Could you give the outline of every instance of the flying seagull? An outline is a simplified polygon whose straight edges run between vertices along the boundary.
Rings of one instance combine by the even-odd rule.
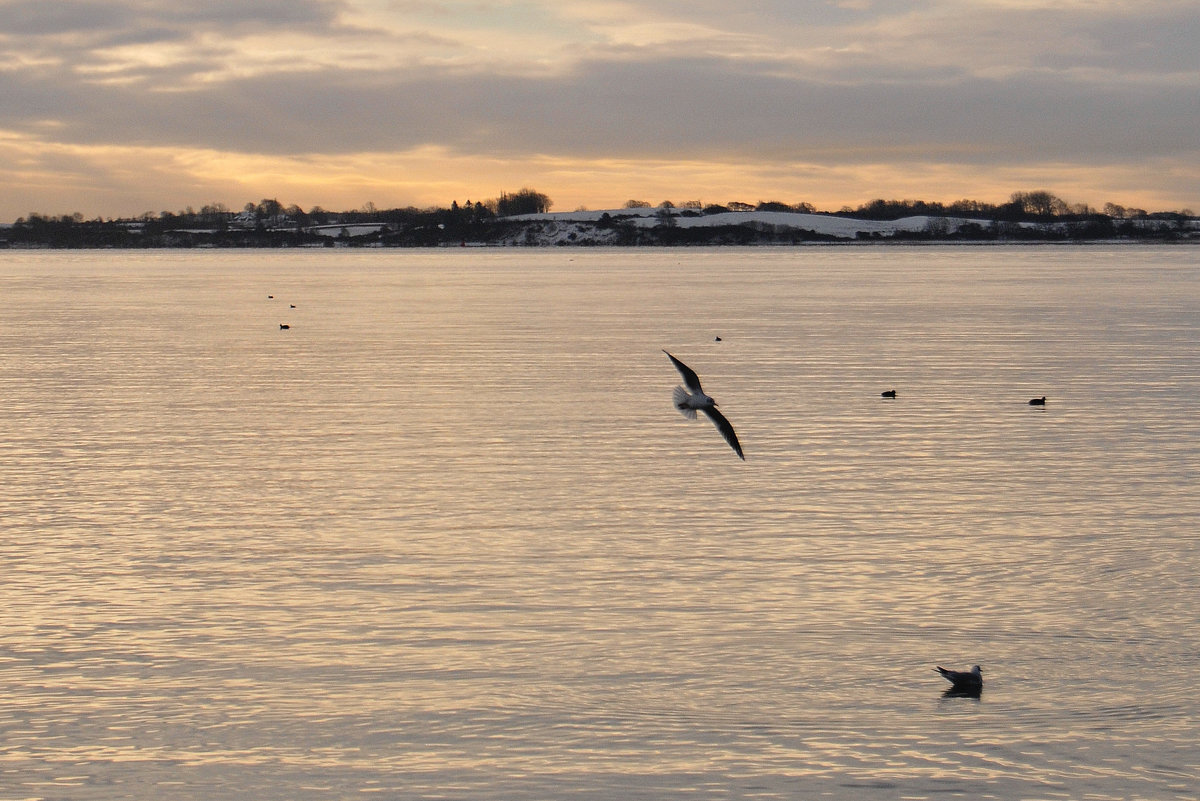
[[[715,400],[703,392],[698,375],[690,368],[668,352],[664,350],[682,376],[687,387],[677,386],[674,391],[673,398],[676,407],[687,419],[695,419],[697,411],[702,411],[711,419],[725,440],[730,445],[740,458],[745,459],[743,452],[733,427],[718,409]]]
[[[979,696],[982,690],[982,677],[980,665],[976,665],[969,671],[958,671],[948,670],[939,666],[934,669],[950,682],[951,686],[947,693],[959,695]]]

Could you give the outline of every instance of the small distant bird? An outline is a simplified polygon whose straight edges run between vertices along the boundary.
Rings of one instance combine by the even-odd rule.
[[[1029,405],[1038,406],[1046,406],[1046,396],[1042,396],[1042,397],[1029,400]]]
[[[268,295],[268,299],[274,299],[274,296],[272,295]]]
[[[279,326],[280,330],[285,330],[290,329],[290,325],[286,324],[280,324]]]
[[[716,336],[714,341],[718,342],[722,341],[722,338],[720,336]]]
[[[664,350],[682,376],[687,387],[678,386],[674,389],[673,398],[676,407],[687,419],[695,419],[697,411],[701,411],[709,417],[723,437],[741,459],[745,459],[743,452],[733,427],[718,409],[715,400],[703,391],[697,374],[690,368],[668,352]]]
[[[897,392],[894,388],[881,393],[881,397],[886,398],[897,398]]]
[[[963,695],[978,696],[982,690],[982,675],[980,666],[976,665],[969,671],[958,671],[948,670],[939,666],[934,669],[950,682],[952,687],[946,692]]]

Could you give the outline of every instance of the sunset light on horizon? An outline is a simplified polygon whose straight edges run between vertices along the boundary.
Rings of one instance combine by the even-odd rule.
[[[220,0],[189,8],[159,0],[44,3],[14,0],[0,7],[0,223],[35,213],[128,216],[220,202],[232,208],[266,197],[330,209],[446,205],[532,186],[552,198],[555,210],[617,208],[627,201],[806,202],[826,211],[883,198],[1004,202],[1015,191],[1045,189],[1072,203],[1116,203],[1156,211],[1200,207],[1200,62],[1194,46],[1200,15],[1194,2],[1095,0],[1048,4],[1008,0],[815,0],[734,5],[708,1],[464,2],[429,0],[270,0],[252,5]]]

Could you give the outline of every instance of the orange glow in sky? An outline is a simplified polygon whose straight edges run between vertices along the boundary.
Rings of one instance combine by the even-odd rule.
[[[1195,104],[1200,82],[1193,41],[1200,28],[1193,4],[1168,0],[1035,3],[1012,0],[779,0],[740,6],[704,0],[479,3],[430,0],[280,0],[251,4],[218,1],[185,10],[164,0],[58,4],[16,0],[0,16],[0,222],[32,213],[126,216],[221,202],[233,208],[265,197],[327,209],[443,205],[531,186],[553,198],[555,210],[616,207],[631,199],[715,202],[776,200],[833,209],[881,198],[1004,202],[1013,191],[1046,189],[1072,203],[1117,203],[1159,211],[1200,207],[1200,150]]]

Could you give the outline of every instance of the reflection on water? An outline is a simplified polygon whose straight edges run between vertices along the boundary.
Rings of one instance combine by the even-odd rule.
[[[0,614],[0,798],[321,799],[376,792],[387,798],[974,798],[1191,798],[1200,775],[1197,672],[1200,261],[1191,248],[953,248],[363,253],[6,253],[0,263],[0,550],[7,592]],[[739,461],[705,421],[688,423],[670,405],[676,375],[662,347],[694,367],[737,429],[748,461]],[[988,680],[982,699],[942,698],[945,682],[930,668],[979,662]]]

